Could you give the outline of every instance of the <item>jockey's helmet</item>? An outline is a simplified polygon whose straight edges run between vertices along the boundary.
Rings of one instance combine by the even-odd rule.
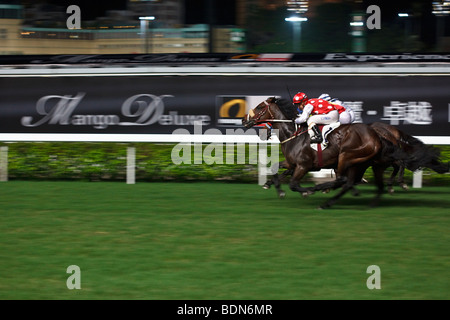
[[[307,95],[304,93],[300,92],[296,94],[293,98],[293,103],[296,104],[300,104],[307,101],[308,99]]]
[[[340,100],[336,98],[334,98],[330,100],[331,103],[343,106],[343,102]]]
[[[322,99],[328,101],[330,101],[331,98],[329,94],[325,93],[321,94],[318,98],[318,99]]]

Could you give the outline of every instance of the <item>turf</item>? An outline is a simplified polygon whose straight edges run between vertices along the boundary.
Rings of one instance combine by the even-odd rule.
[[[0,299],[213,299],[261,299],[265,300],[334,299],[450,299],[449,210],[449,187],[426,187],[384,196],[380,207],[371,210],[367,206],[373,195],[373,187],[361,187],[362,193],[359,197],[346,196],[330,210],[317,210],[318,206],[331,195],[315,194],[306,199],[288,190],[285,200],[277,199],[274,190],[265,190],[253,184],[199,183],[138,183],[134,185],[109,182],[39,182],[12,181],[0,183]],[[69,265],[78,265],[81,271],[81,289],[68,290],[66,281],[70,275],[66,271]],[[381,289],[368,290],[366,282],[370,275],[366,269],[371,265],[378,265],[381,271]]]

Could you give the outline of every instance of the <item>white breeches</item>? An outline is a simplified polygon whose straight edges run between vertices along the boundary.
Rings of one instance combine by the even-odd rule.
[[[350,109],[346,111],[349,112],[351,119],[352,124],[355,120],[355,114],[353,110]]]
[[[326,114],[313,115],[308,118],[307,122],[309,127],[313,126],[315,124],[330,124],[338,121],[339,119],[339,114],[337,110],[333,110]]]
[[[342,124],[348,124],[352,123],[352,119],[351,114],[347,111],[343,111],[343,112],[339,114],[339,122]]]

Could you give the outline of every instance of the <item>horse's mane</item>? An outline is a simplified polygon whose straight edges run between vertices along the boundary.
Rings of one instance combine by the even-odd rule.
[[[293,105],[291,101],[286,99],[280,98],[278,99],[274,97],[272,101],[277,104],[277,105],[286,118],[290,120],[294,120],[297,117],[298,113],[296,109]]]

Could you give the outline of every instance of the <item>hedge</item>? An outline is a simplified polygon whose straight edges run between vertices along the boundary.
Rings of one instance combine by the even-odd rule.
[[[258,170],[256,162],[255,149],[250,150],[247,144],[245,151],[245,160],[238,164],[236,154],[232,165],[226,163],[226,156],[230,156],[227,147],[223,147],[223,157],[219,153],[219,158],[223,158],[224,163],[207,164],[204,157],[200,164],[195,163],[194,147],[191,148],[191,164],[182,163],[177,165],[172,160],[172,151],[176,145],[172,144],[140,143],[99,143],[77,142],[21,142],[17,143],[0,143],[0,146],[8,146],[8,179],[13,180],[51,180],[126,181],[126,167],[127,147],[136,147],[136,181],[195,181],[218,180],[255,183],[258,178]],[[439,175],[425,168],[423,182],[433,184],[448,184],[450,178],[449,174]],[[441,151],[442,161],[450,161],[450,146],[437,146]],[[365,177],[370,180],[372,176],[371,170],[367,170]],[[412,181],[412,173],[406,170],[406,178]],[[202,145],[203,155],[207,145]],[[285,159],[280,151],[280,160]],[[269,157],[272,151],[269,146],[268,151]],[[234,147],[234,154],[238,150]]]
[[[127,147],[136,147],[136,181],[150,181],[221,180],[244,182],[253,182],[257,180],[257,165],[250,163],[247,151],[245,163],[239,164],[205,164],[203,160],[201,164],[194,163],[194,148],[192,147],[191,164],[174,164],[172,160],[172,150],[176,144],[132,143],[101,143],[67,142],[35,142],[21,143],[0,143],[0,146],[8,146],[8,179],[33,180],[80,180],[99,181],[103,180],[118,181],[126,179]],[[203,145],[201,149],[205,149],[207,145]],[[226,155],[226,150],[224,146],[224,155]]]

